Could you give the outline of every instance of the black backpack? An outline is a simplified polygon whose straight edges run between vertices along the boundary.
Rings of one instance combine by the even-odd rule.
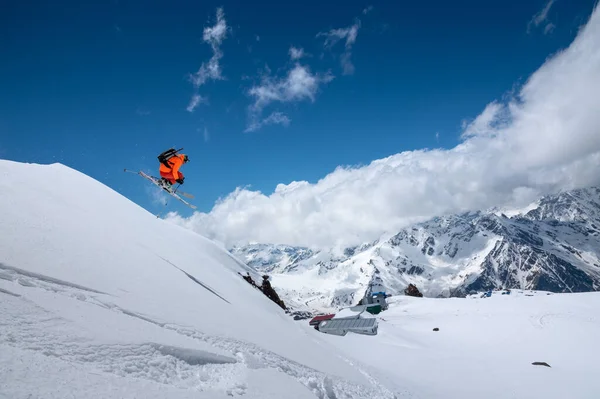
[[[167,161],[175,155],[180,151],[184,149],[182,148],[175,150],[174,148],[170,148],[162,153],[157,157],[160,163],[161,163],[167,167],[167,168],[171,168],[172,166]]]

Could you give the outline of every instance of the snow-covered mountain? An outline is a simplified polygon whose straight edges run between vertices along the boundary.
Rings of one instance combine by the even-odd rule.
[[[594,187],[546,196],[521,211],[495,209],[434,218],[402,230],[398,233],[358,247],[342,249],[316,250],[281,245],[255,244],[232,248],[231,252],[252,267],[274,274],[273,285],[282,291],[285,300],[296,307],[328,310],[357,302],[372,282],[382,283],[391,294],[402,293],[409,283],[414,283],[426,296],[435,297],[464,296],[470,292],[501,288],[535,289],[556,292],[580,292],[600,290],[600,188]]]

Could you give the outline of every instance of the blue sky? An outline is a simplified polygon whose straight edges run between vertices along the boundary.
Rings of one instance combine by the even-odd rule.
[[[185,215],[191,213],[172,200],[167,207],[154,203],[142,179],[123,172],[123,168],[140,169],[157,173],[156,155],[170,146],[183,147],[192,161],[182,169],[187,178],[183,189],[194,194],[200,210],[209,212],[217,199],[244,185],[269,194],[278,184],[301,180],[315,183],[340,165],[365,164],[400,152],[434,147],[451,148],[459,144],[464,121],[477,117],[489,102],[499,99],[534,72],[552,54],[569,45],[592,12],[593,0],[469,1],[334,1],[274,2],[220,1],[160,1],[152,2],[117,0],[98,2],[10,2],[0,16],[0,44],[3,56],[0,72],[0,158],[37,163],[60,162],[86,173],[154,212],[174,209]],[[217,61],[219,72],[210,74],[198,88],[189,78],[212,59]],[[202,39],[206,28],[218,26],[217,9],[222,8],[224,35],[213,29],[213,42]],[[292,61],[289,48],[302,49],[306,56]],[[190,112],[190,100],[195,94],[204,99]],[[248,131],[253,122],[262,126]]]

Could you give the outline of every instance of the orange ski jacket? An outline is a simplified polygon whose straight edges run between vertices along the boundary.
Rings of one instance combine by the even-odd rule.
[[[162,163],[161,162],[159,172],[167,173],[171,172],[173,176],[177,176],[180,168],[183,165],[184,161],[184,154],[178,154],[168,159],[167,162],[171,167],[170,169],[166,167],[167,166]]]

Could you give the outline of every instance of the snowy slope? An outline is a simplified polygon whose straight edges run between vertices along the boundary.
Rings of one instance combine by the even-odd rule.
[[[600,188],[587,188],[544,197],[520,211],[492,210],[439,217],[407,228],[392,236],[385,236],[376,241],[355,248],[315,250],[278,245],[258,244],[232,248],[231,252],[255,268],[273,273],[273,285],[280,290],[285,302],[301,310],[331,311],[343,306],[357,303],[369,286],[375,282],[382,284],[391,294],[401,294],[409,283],[415,284],[427,296],[464,296],[470,292],[498,288],[540,289],[555,292],[586,292],[600,289]]]
[[[421,398],[546,398],[596,399],[600,390],[599,368],[597,361],[600,351],[597,341],[600,331],[600,293],[554,294],[513,290],[509,296],[495,292],[490,298],[452,298],[448,299],[401,297],[394,298],[389,309],[381,314],[378,336],[349,335],[343,338],[323,335],[324,340],[344,351],[347,355],[368,363],[382,372],[381,381],[392,382],[410,392],[418,392]],[[533,362],[546,362],[550,367],[532,365]]]
[[[222,248],[190,231],[159,219],[95,180],[60,164],[40,165],[0,161],[0,378],[0,397],[20,398],[33,397],[179,397],[212,398],[242,396],[246,398],[369,397],[394,397],[388,389],[374,382],[368,367],[349,363],[333,348],[319,342],[262,294],[244,281],[237,273],[246,271],[246,267]]]

